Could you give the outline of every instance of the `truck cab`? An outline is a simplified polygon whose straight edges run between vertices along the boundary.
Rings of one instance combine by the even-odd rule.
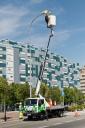
[[[43,114],[45,114],[46,108],[45,103],[45,99],[43,98],[27,98],[24,103],[24,107],[26,116],[29,118],[32,117],[30,118],[34,118],[35,116],[35,118],[39,117]]]

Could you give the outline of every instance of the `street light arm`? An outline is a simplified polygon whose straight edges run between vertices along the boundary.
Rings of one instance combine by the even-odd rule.
[[[51,13],[51,11],[45,10],[43,11],[38,15],[35,17],[34,18],[31,22],[31,26],[33,22],[41,16],[44,15],[44,16],[52,14]]]
[[[31,30],[32,24],[41,16],[44,14],[39,14],[41,15],[37,15],[31,22],[29,26],[29,33]]]

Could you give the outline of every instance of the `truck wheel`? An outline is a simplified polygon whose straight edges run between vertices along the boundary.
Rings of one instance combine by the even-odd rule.
[[[41,113],[40,118],[42,121],[44,118],[44,117]]]
[[[45,119],[49,120],[48,119],[48,112],[46,110],[45,115]]]
[[[32,116],[27,116],[27,119],[30,120],[32,119]]]
[[[40,119],[43,120],[47,117],[46,116],[45,112],[41,112],[40,115]]]
[[[59,111],[59,117],[63,117],[63,111]]]
[[[64,116],[64,112],[62,110],[62,118]]]

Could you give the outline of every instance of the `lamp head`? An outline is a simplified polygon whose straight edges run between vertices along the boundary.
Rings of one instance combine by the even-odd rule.
[[[50,15],[52,12],[48,10],[45,10],[41,12],[41,14],[47,16],[45,15]]]

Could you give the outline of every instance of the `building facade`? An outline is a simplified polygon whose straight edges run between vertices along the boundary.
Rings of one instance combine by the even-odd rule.
[[[23,83],[27,81],[28,82],[33,86],[36,86],[36,84],[38,76],[40,70],[40,66],[44,61],[45,56],[46,52],[44,49],[39,49],[33,46],[31,46],[28,44],[24,44],[24,45],[14,42],[6,40],[2,40],[1,42],[0,40],[0,76],[1,76],[5,77],[8,81],[10,83],[14,82],[17,83]],[[48,53],[46,60],[46,62],[45,69],[43,73],[43,82],[44,82],[50,86],[60,86],[58,87],[67,86],[74,86],[78,87],[80,86],[79,73],[79,63],[75,64],[76,63],[71,63],[65,58],[59,55],[57,55],[53,53]]]
[[[85,93],[85,65],[80,71],[80,89],[84,95]]]

